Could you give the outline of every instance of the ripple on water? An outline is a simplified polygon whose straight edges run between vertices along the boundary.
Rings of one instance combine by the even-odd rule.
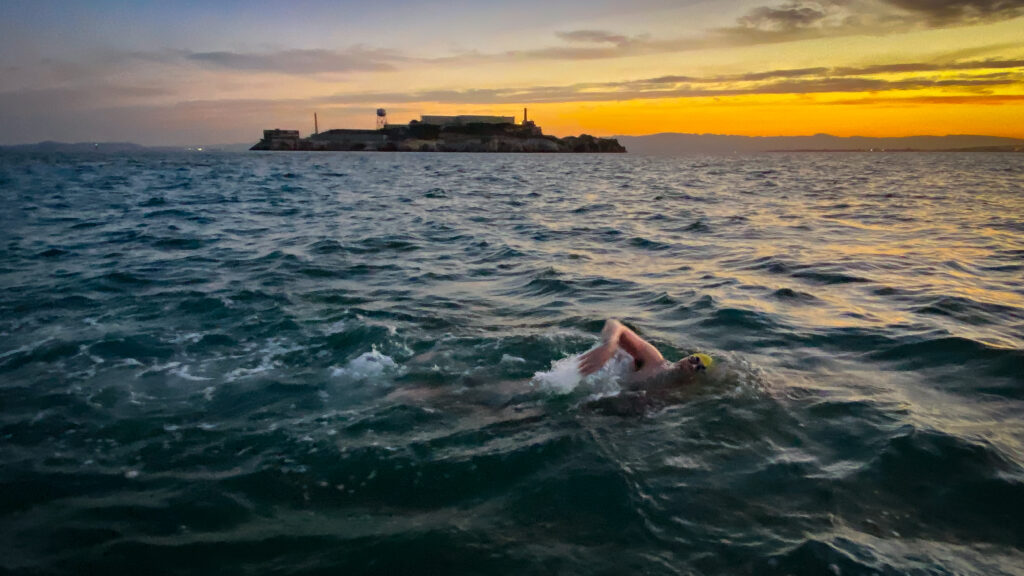
[[[523,574],[1010,574],[1019,573],[1024,495],[1020,443],[1022,336],[1019,158],[1014,155],[820,154],[660,158],[626,155],[286,154],[43,156],[4,153],[0,153],[0,217],[8,234],[0,249],[0,512],[3,573],[205,573],[209,572]],[[620,317],[674,361],[695,350],[712,351],[717,366],[692,385],[662,393],[622,392],[610,371],[584,382],[575,369],[576,356],[595,345],[607,317]]]
[[[894,345],[880,347],[870,354],[875,359],[892,362],[904,370],[912,370],[945,365],[971,365],[973,370],[985,373],[993,377],[1015,378],[1020,376],[1021,361],[1024,360],[1024,351],[995,347],[972,339],[946,336],[921,339],[915,338],[907,338]]]

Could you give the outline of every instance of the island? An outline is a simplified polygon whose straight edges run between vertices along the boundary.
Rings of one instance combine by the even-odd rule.
[[[522,123],[517,124],[514,116],[480,116],[476,115],[438,116],[425,115],[406,124],[387,124],[384,109],[378,109],[378,126],[376,130],[354,129],[332,129],[302,138],[298,130],[265,129],[263,139],[249,149],[261,151],[387,151],[410,152],[520,152],[543,153],[623,153],[627,151],[615,138],[600,138],[585,134],[561,138],[543,134],[541,128],[527,118],[525,109]]]

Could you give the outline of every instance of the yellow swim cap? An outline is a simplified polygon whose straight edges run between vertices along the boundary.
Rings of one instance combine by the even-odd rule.
[[[691,355],[700,359],[705,369],[710,369],[714,362],[711,356],[701,353],[696,353]]]

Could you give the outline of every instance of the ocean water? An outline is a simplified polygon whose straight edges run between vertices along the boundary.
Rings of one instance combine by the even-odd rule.
[[[815,154],[666,158],[625,155],[297,154],[146,154],[123,156],[3,154],[0,163],[0,574],[1022,574],[1024,561],[1024,156],[1008,154]],[[620,397],[621,366],[580,381],[573,358],[594,345],[605,318],[621,318],[673,360],[699,350],[716,356],[716,368],[690,386],[618,412],[593,408]]]

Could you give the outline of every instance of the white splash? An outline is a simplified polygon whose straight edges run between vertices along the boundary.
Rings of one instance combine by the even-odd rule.
[[[197,343],[205,336],[201,333],[195,332],[180,334],[175,337],[171,339],[171,342],[176,344],[189,343]]]
[[[251,368],[240,367],[233,370],[225,376],[227,381],[231,382],[269,372],[281,366],[281,361],[277,358],[298,351],[304,350],[304,346],[290,345],[286,340],[279,338],[272,338],[267,340],[263,348],[257,352],[262,356],[258,366]],[[253,350],[250,347],[247,351]]]
[[[345,367],[333,367],[331,375],[336,378],[343,378],[358,381],[381,378],[386,375],[401,375],[404,371],[404,367],[400,367],[392,358],[379,352],[375,348],[346,363]]]
[[[211,378],[190,374],[190,369],[188,365],[183,365],[169,370],[169,373],[186,380],[193,381],[206,381],[211,380]]]
[[[549,371],[535,373],[531,381],[531,385],[543,391],[555,394],[569,394],[582,385],[588,392],[611,393],[617,393],[620,389],[620,384],[629,374],[633,361],[633,357],[623,351],[619,350],[600,370],[584,378],[580,374],[578,370],[579,355],[575,355],[555,361]]]

